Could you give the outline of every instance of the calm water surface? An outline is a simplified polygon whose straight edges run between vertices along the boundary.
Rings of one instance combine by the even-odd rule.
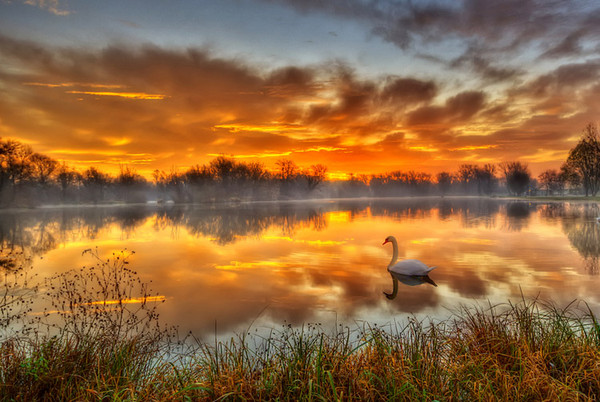
[[[130,265],[152,289],[166,300],[160,307],[161,319],[186,331],[191,330],[201,338],[229,334],[251,328],[268,328],[286,324],[319,323],[330,326],[341,324],[352,326],[363,322],[389,324],[411,315],[444,319],[461,305],[499,303],[537,296],[563,306],[574,300],[584,300],[596,311],[600,310],[599,276],[600,228],[595,219],[600,213],[597,203],[534,203],[489,199],[402,199],[252,204],[214,208],[194,206],[50,209],[0,214],[0,236],[5,248],[13,247],[33,256],[33,271],[43,278],[94,263],[89,254],[82,255],[83,250],[97,247],[101,257],[126,249],[136,251],[130,258]],[[438,287],[426,283],[411,287],[400,282],[396,298],[388,300],[383,293],[392,291],[393,281],[386,269],[392,254],[391,245],[381,245],[388,234],[398,238],[400,258],[414,258],[438,267],[429,275]]]

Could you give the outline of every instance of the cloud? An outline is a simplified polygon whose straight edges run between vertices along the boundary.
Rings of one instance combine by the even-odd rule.
[[[532,81],[517,89],[516,93],[529,94],[536,97],[546,95],[554,91],[560,91],[564,89],[571,91],[582,86],[587,86],[597,82],[600,77],[600,59],[596,59],[580,63],[572,63],[559,66],[554,70],[546,74],[541,75]]]
[[[387,81],[381,92],[381,97],[383,101],[403,103],[415,103],[429,101],[433,99],[437,93],[437,85],[432,81],[424,81],[412,78],[398,77],[388,77]]]
[[[71,94],[77,94],[97,96],[108,96],[119,97],[128,99],[147,100],[160,100],[165,99],[166,95],[156,94],[139,93],[123,92],[94,91],[82,91],[73,90],[69,91],[66,91],[66,93]]]
[[[116,170],[121,163],[135,164],[144,173],[156,169],[185,168],[222,154],[274,163],[274,156],[290,156],[301,166],[314,164],[315,153],[331,171],[365,173],[403,169],[436,172],[466,162],[493,162],[524,157],[541,167],[559,163],[560,150],[570,149],[573,137],[587,122],[597,118],[600,63],[597,59],[560,65],[541,75],[529,71],[527,81],[514,83],[506,77],[519,73],[487,61],[478,61],[475,50],[465,56],[462,66],[479,67],[486,79],[502,79],[505,91],[480,87],[482,81],[448,82],[437,76],[386,75],[371,77],[360,76],[348,63],[336,62],[265,69],[238,58],[224,58],[207,48],[169,49],[151,45],[129,46],[113,44],[103,49],[53,47],[0,35],[0,83],[6,96],[0,97],[0,135],[34,143],[37,152],[50,152],[55,157],[79,165],[102,162],[101,168]],[[547,153],[536,153],[543,143]]]
[[[510,55],[517,56],[524,50],[528,52],[542,50],[538,55],[561,57],[573,55],[581,51],[581,41],[599,41],[597,30],[600,6],[584,0],[574,0],[567,4],[558,0],[465,0],[458,2],[416,2],[408,0],[382,0],[365,2],[360,0],[307,1],[301,0],[263,0],[287,5],[302,13],[318,12],[341,18],[353,20],[369,26],[372,33],[406,51],[417,48],[424,43],[448,43],[453,48],[457,39],[479,49],[477,56],[471,56],[467,68],[473,68],[491,78],[500,79],[506,75],[512,75],[514,68],[499,68],[492,66],[486,54]]]
[[[561,41],[558,44],[554,45],[540,56],[542,58],[552,58],[576,55],[581,54],[582,48],[580,41],[582,37],[582,32],[574,32],[568,35]]]
[[[484,107],[485,93],[478,91],[466,91],[447,99],[444,106],[424,106],[409,113],[407,119],[408,126],[416,126],[426,124],[435,124],[447,122],[464,122],[472,117]]]
[[[493,64],[491,60],[487,59],[483,50],[474,48],[469,48],[464,54],[450,62],[449,65],[452,68],[465,68],[477,74],[489,82],[496,82],[500,81],[513,80],[524,73],[521,69],[510,67],[499,67]]]
[[[29,5],[38,7],[58,16],[67,16],[71,14],[71,11],[67,10],[62,3],[62,1],[56,0],[22,0],[23,3]]]

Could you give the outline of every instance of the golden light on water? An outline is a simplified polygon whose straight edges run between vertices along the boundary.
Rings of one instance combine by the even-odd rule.
[[[167,298],[164,296],[149,296],[147,297],[143,297],[126,299],[112,300],[103,300],[86,303],[80,303],[77,305],[109,305],[132,304],[139,304],[153,302],[164,302]]]

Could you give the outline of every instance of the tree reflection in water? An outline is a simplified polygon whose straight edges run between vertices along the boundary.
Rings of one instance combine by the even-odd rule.
[[[566,235],[570,243],[584,260],[584,265],[587,272],[595,275],[600,272],[599,264],[600,254],[600,225],[596,219],[598,215],[598,207],[596,203],[562,203],[548,207],[542,211],[542,215],[548,219],[553,219],[557,215],[562,216],[561,224],[562,230]]]
[[[367,214],[400,220],[407,219],[422,219],[437,211],[441,219],[459,216],[463,225],[469,227],[481,225],[491,227],[503,202],[490,199],[439,199],[435,198],[411,199],[356,200],[330,202],[280,202],[251,203],[232,207],[217,207],[177,206],[162,208],[147,206],[134,206],[79,208],[66,208],[15,212],[0,212],[0,244],[9,249],[17,248],[31,255],[42,255],[61,244],[77,238],[96,239],[110,225],[118,225],[125,239],[135,236],[136,230],[150,218],[154,218],[154,229],[159,230],[168,227],[183,227],[192,235],[213,237],[216,243],[222,245],[232,243],[241,238],[259,236],[269,228],[278,227],[283,235],[293,235],[297,230],[307,228],[320,232],[327,228],[326,213],[341,211],[348,212],[350,221]]]
[[[522,202],[518,201],[516,202],[509,202],[506,206],[506,223],[505,228],[506,230],[516,232],[521,231],[528,227],[530,221],[531,213],[536,211],[537,206],[536,204],[532,204],[528,202]]]

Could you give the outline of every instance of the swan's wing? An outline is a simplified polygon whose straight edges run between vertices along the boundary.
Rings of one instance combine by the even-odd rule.
[[[418,260],[412,259],[407,259],[398,262],[392,266],[387,269],[391,272],[403,275],[412,276],[424,276],[428,274],[434,267],[430,267]]]

